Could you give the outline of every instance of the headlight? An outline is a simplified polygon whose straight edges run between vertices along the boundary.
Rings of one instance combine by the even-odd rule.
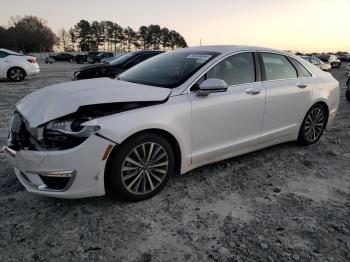
[[[77,137],[87,137],[94,133],[96,133],[100,128],[100,126],[83,126],[81,125],[82,123],[90,120],[91,119],[66,119],[64,120],[56,120],[48,123],[45,128],[45,131],[52,132],[56,132],[67,135]]]

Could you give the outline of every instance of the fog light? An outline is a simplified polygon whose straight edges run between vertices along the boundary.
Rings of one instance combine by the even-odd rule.
[[[71,178],[73,175],[74,177],[75,171],[50,171],[48,172],[39,172],[41,176],[51,177],[66,178]]]

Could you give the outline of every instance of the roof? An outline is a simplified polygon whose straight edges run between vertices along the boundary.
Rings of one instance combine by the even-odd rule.
[[[178,49],[175,51],[184,51],[188,52],[195,51],[201,51],[218,52],[223,54],[241,51],[257,51],[255,50],[263,51],[267,51],[278,52],[287,53],[285,52],[280,50],[267,48],[255,46],[241,45],[209,45],[207,46],[200,46],[185,48]]]
[[[132,53],[138,54],[141,53],[164,53],[164,51],[154,50],[140,50],[131,52]]]
[[[18,53],[7,49],[1,48],[0,48],[0,51],[6,52],[10,54],[21,55]]]

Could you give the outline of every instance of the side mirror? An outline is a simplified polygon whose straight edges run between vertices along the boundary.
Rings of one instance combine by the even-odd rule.
[[[226,92],[228,88],[228,85],[224,80],[212,78],[213,79],[208,79],[204,81],[200,84],[198,93],[196,94],[199,96],[207,96],[211,93],[213,93]]]

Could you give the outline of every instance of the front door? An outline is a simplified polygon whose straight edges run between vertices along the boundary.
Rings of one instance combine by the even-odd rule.
[[[230,157],[234,152],[243,148],[256,145],[259,138],[263,120],[265,101],[265,90],[260,81],[256,83],[256,78],[254,62],[254,57],[252,53],[241,53],[230,56],[212,67],[193,87],[189,96],[192,107],[192,164],[197,165],[203,163],[212,162]],[[197,96],[196,89],[201,82],[211,78],[222,79],[229,85],[227,92],[210,94],[206,97]]]

